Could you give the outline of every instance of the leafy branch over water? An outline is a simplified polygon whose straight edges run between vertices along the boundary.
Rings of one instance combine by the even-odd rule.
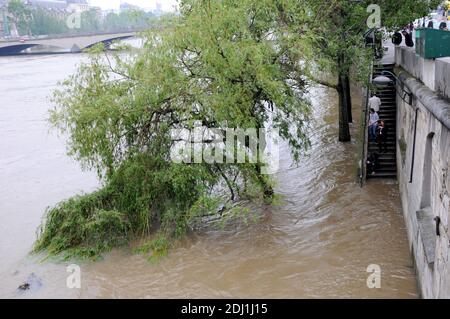
[[[306,82],[300,62],[303,53],[298,44],[303,34],[290,27],[310,18],[299,7],[301,1],[242,0],[212,1],[183,1],[180,17],[174,22],[174,26],[158,33],[147,32],[143,50],[134,56],[125,58],[117,53],[107,60],[99,49],[92,50],[90,61],[80,67],[77,73],[62,83],[62,87],[55,93],[56,108],[52,111],[51,122],[61,132],[69,136],[68,152],[86,167],[96,169],[104,183],[103,188],[93,193],[74,197],[49,210],[34,248],[34,252],[45,251],[54,255],[63,253],[67,257],[77,256],[94,258],[116,246],[123,245],[138,237],[152,235],[157,239],[142,248],[141,252],[162,255],[166,253],[173,240],[184,235],[193,219],[216,210],[224,193],[232,200],[247,198],[263,200],[270,203],[274,196],[272,179],[261,172],[265,162],[240,164],[226,163],[176,164],[169,159],[173,143],[170,133],[172,129],[193,129],[196,121],[210,128],[220,128],[225,121],[230,128],[263,128],[269,121],[289,144],[294,159],[298,159],[301,151],[310,145],[306,132],[310,113]]]

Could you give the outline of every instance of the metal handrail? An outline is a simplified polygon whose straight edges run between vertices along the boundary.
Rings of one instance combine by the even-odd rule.
[[[360,164],[360,186],[363,187],[365,183],[367,176],[367,165],[368,143],[368,133],[369,111],[370,88],[370,84],[369,84],[368,84],[365,91],[365,99],[362,112],[363,112],[362,134],[362,146]],[[369,83],[371,82],[373,75],[373,70],[374,64],[372,60],[369,75]]]

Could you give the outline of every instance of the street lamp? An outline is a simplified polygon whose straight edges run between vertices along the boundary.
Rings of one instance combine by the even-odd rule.
[[[395,83],[391,79],[386,76],[382,75],[380,75],[373,79],[372,82],[377,88],[385,88],[391,84]]]
[[[380,76],[375,77],[372,81],[373,84],[378,88],[385,88],[390,85],[393,84],[397,83],[401,83],[402,92],[402,96],[400,96],[404,102],[405,102],[410,105],[412,105],[412,93],[405,90],[404,83],[400,81],[396,75],[389,71],[382,71]],[[390,75],[394,77],[395,81],[392,80],[388,77],[385,75]],[[406,97],[408,97],[408,100],[406,100]]]

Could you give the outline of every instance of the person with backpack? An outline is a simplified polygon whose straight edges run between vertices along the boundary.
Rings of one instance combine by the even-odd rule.
[[[379,152],[382,153],[383,153],[382,149],[384,145],[384,153],[387,153],[388,150],[387,147],[388,129],[384,121],[378,119],[377,136],[376,140],[379,147]]]

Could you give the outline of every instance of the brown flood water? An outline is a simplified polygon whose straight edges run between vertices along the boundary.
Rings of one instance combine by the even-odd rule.
[[[280,169],[276,176],[278,193],[283,196],[281,204],[264,210],[259,221],[249,225],[228,227],[224,230],[210,230],[190,236],[170,252],[169,256],[156,264],[150,264],[145,257],[133,254],[127,249],[115,250],[99,262],[80,262],[82,289],[70,289],[66,287],[66,267],[73,262],[41,261],[42,256],[27,256],[35,237],[35,232],[46,207],[82,191],[89,192],[99,185],[94,173],[80,171],[79,165],[65,155],[65,138],[56,136],[49,128],[46,119],[50,104],[47,99],[57,82],[73,72],[77,63],[86,58],[81,55],[46,56],[0,58],[0,298],[225,298],[418,298],[416,283],[409,252],[396,181],[371,181],[362,190],[356,183],[356,143],[342,144],[337,142],[337,109],[335,92],[322,88],[314,89],[314,124],[313,147],[302,159],[299,167],[292,167],[287,147],[282,145]],[[371,263],[381,266],[381,289],[369,289],[366,284],[367,275],[366,269]],[[32,272],[42,283],[24,293],[19,293],[16,288],[25,281]],[[354,98],[354,119],[359,119],[360,97],[356,92]],[[356,122],[352,134],[358,134]]]

